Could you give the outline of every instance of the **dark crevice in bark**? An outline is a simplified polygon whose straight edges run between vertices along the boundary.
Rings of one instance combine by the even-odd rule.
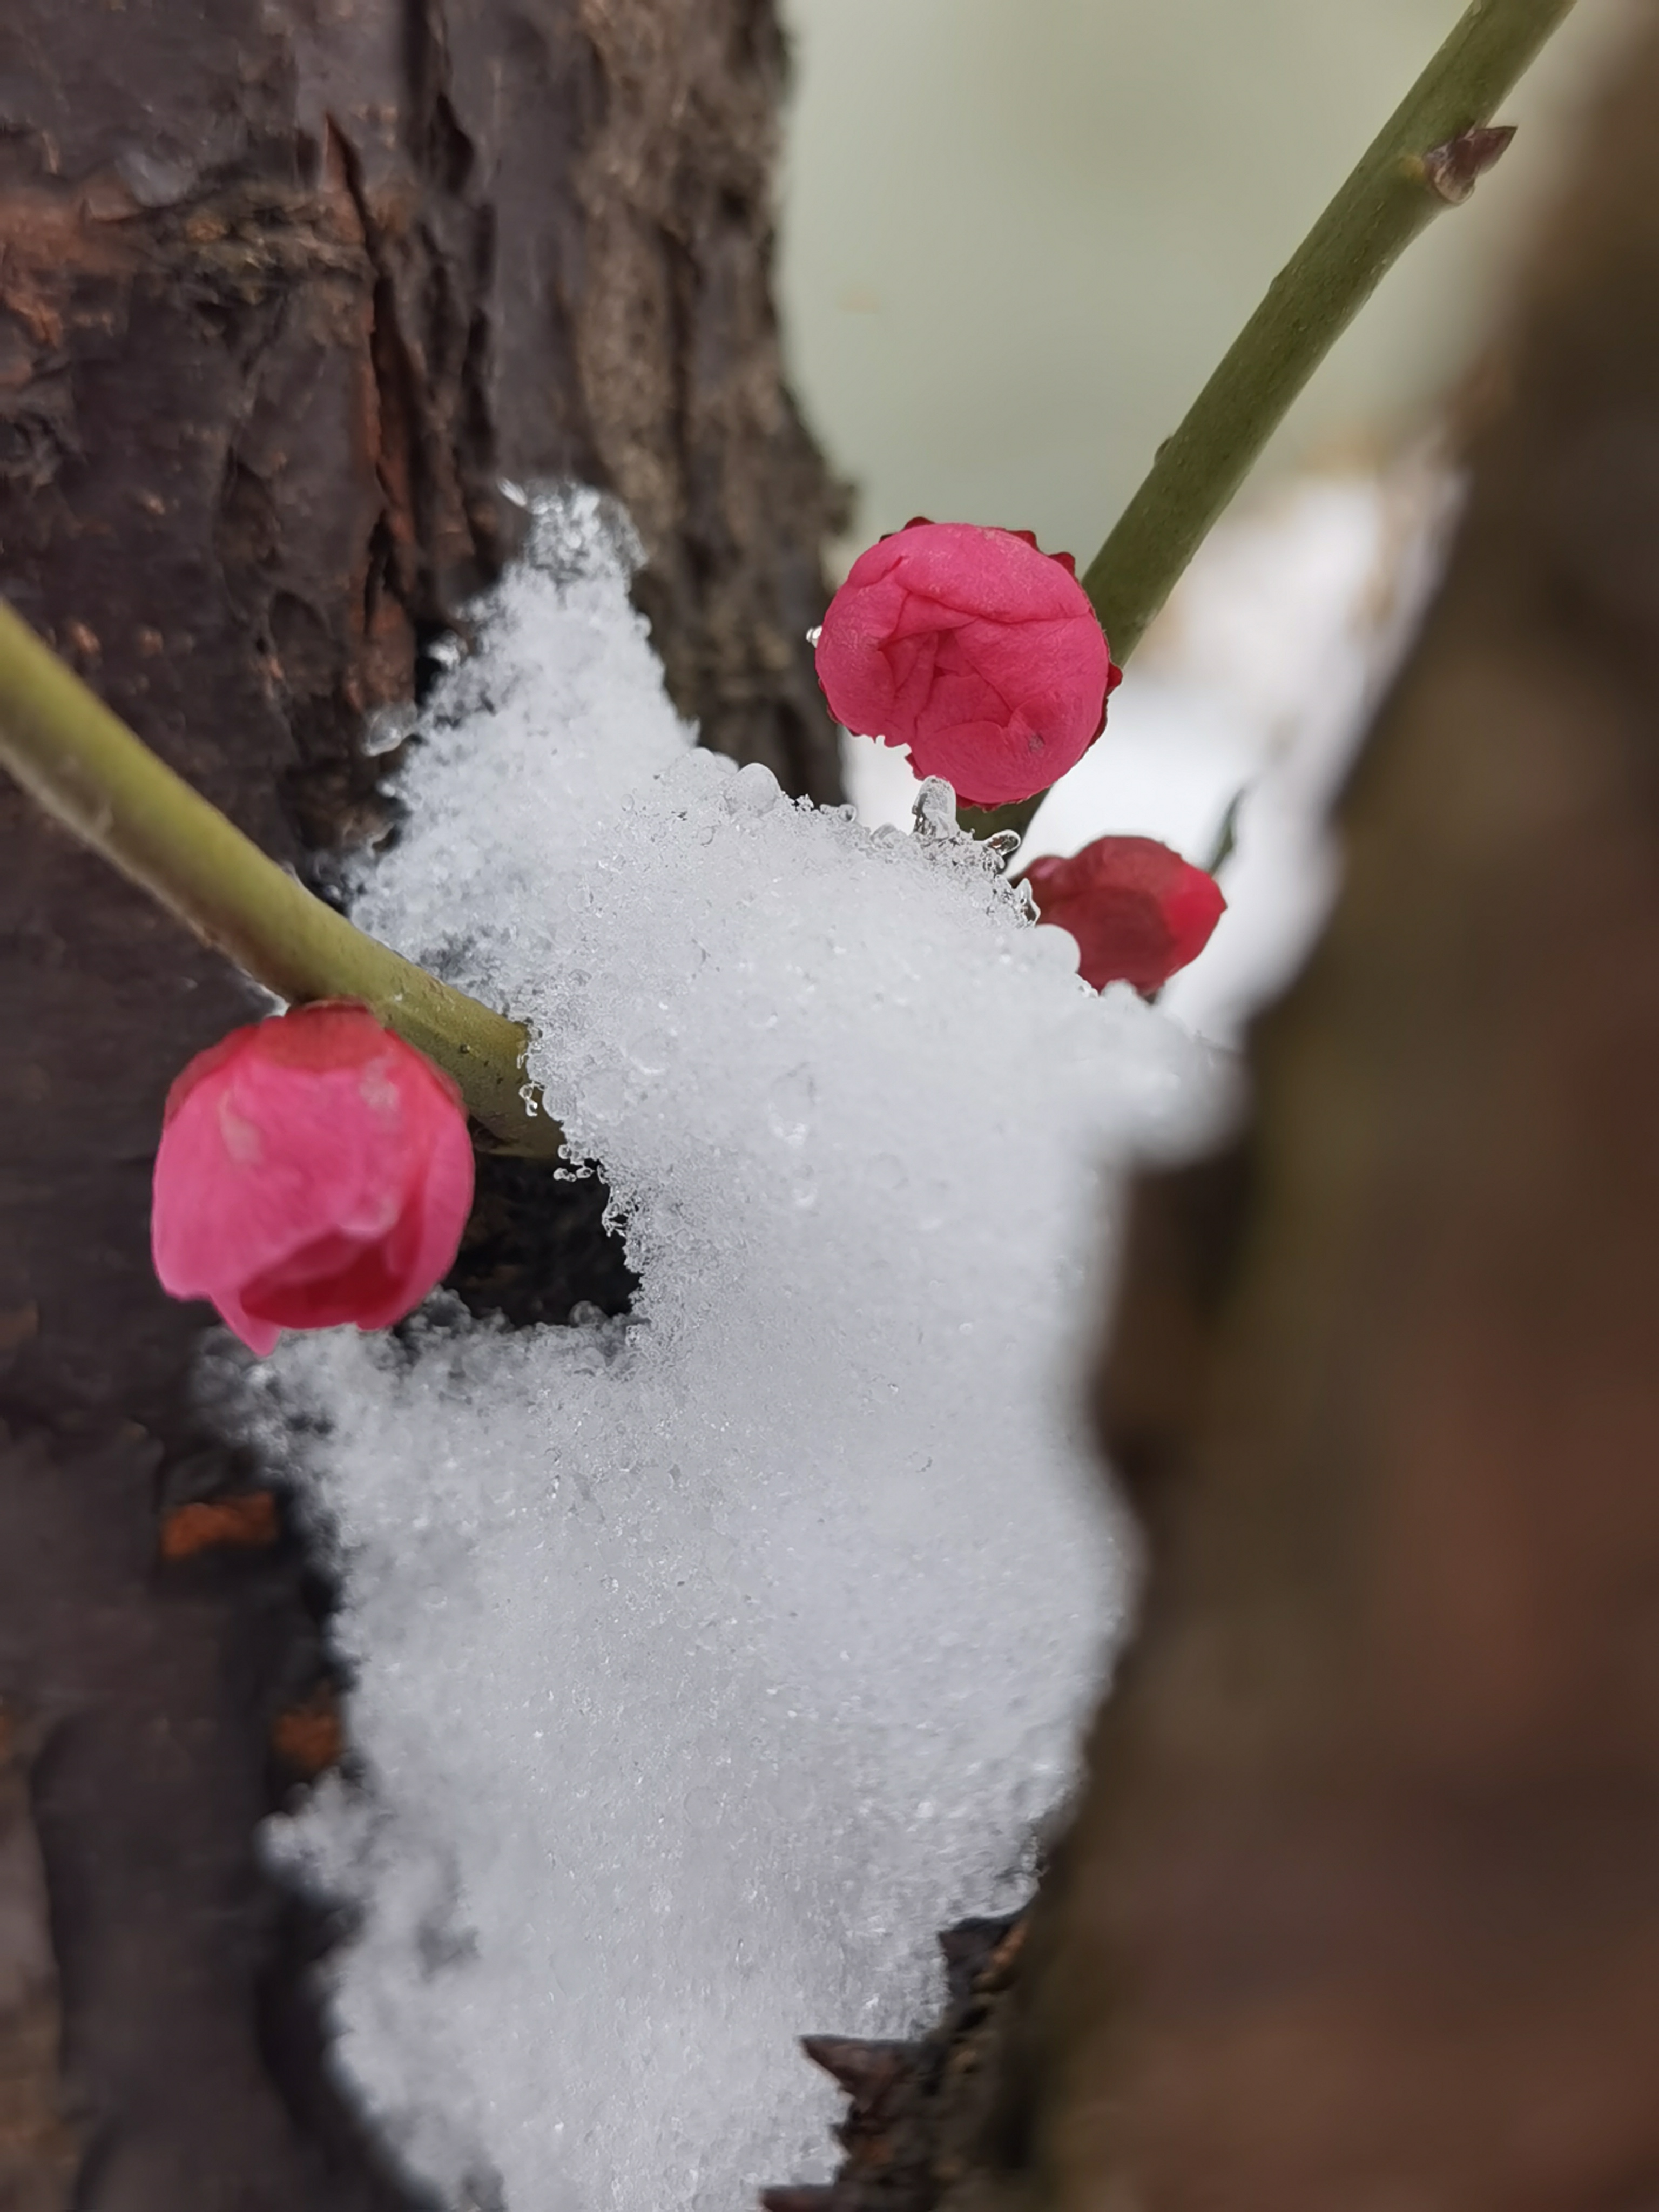
[[[435,453],[428,410],[432,379],[443,374],[447,277],[441,265],[430,271],[423,350],[417,363],[403,326],[396,264],[365,190],[361,161],[349,140],[332,117],[329,118],[331,148],[351,203],[373,280],[368,349],[375,392],[374,465],[385,506],[378,528],[389,553],[386,578],[411,623],[439,623],[449,615],[431,559],[441,463]]]

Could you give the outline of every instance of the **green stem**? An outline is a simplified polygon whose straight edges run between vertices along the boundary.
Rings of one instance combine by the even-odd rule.
[[[1081,580],[1123,665],[1318,366],[1400,255],[1442,209],[1467,197],[1475,175],[1503,147],[1478,149],[1468,166],[1430,158],[1491,122],[1496,110],[1571,11],[1575,0],[1474,0],[1257,308],[1176,430],[1159,450],[1152,469]],[[976,834],[1027,827],[1045,793],[971,818]]]
[[[0,762],[53,817],[257,981],[290,1004],[341,996],[364,1000],[398,1033],[456,1079],[471,1115],[512,1151],[552,1156],[562,1141],[559,1127],[526,1101],[524,1028],[448,986],[357,929],[278,866],[143,745],[3,603],[0,603]]]

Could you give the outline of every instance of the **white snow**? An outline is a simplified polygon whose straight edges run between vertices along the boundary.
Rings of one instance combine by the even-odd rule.
[[[954,832],[943,787],[929,787],[915,836],[787,802],[769,775],[692,749],[625,595],[625,558],[597,500],[575,495],[542,503],[538,562],[509,577],[484,611],[478,652],[446,681],[401,780],[410,827],[362,884],[356,912],[377,934],[534,1023],[534,1070],[578,1157],[604,1164],[642,1285],[631,1320],[509,1334],[436,1306],[409,1346],[343,1333],[288,1340],[272,1362],[236,1370],[240,1421],[295,1468],[338,1550],[354,1778],[327,1782],[272,1849],[360,1916],[331,1989],[340,2064],[408,2163],[449,2201],[527,2212],[739,2212],[763,2183],[827,2175],[838,2100],[794,2048],[802,2032],[904,2033],[937,1997],[933,1931],[1021,1895],[1036,1825],[1058,1801],[1125,1601],[1127,1565],[1081,1410],[1124,1163],[1194,1146],[1229,1109],[1230,1064],[1127,990],[1090,994],[1063,933],[1036,929],[983,851]],[[1247,765],[1216,739],[1218,791]]]

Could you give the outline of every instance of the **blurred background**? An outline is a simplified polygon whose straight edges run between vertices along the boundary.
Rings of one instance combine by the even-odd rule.
[[[832,461],[857,489],[859,544],[922,511],[1033,528],[1045,544],[1091,556],[1151,459],[1285,258],[1462,10],[1462,0],[783,0],[796,65],[786,167],[781,293],[793,378]],[[1413,428],[1469,365],[1555,178],[1581,102],[1641,11],[1643,0],[1583,0],[1504,112],[1523,137],[1471,203],[1414,246],[1310,389],[1272,457],[1277,469],[1380,448]]]

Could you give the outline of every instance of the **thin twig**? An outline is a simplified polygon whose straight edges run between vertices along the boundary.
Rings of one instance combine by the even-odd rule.
[[[291,1004],[337,996],[363,1000],[397,1032],[456,1079],[471,1115],[510,1150],[547,1156],[557,1153],[562,1132],[526,1097],[524,1028],[440,981],[356,928],[264,854],[162,762],[68,669],[11,610],[0,602],[0,761],[52,816],[255,980]]]
[[[1126,664],[1208,533],[1231,501],[1313,373],[1404,249],[1445,208],[1468,198],[1478,175],[1502,154],[1511,135],[1486,130],[1494,112],[1570,13],[1575,0],[1474,0],[1278,278],[1174,434],[1163,444],[1147,476],[1082,579],[1121,666]],[[1027,801],[969,817],[976,834],[1028,827],[1045,793]]]

